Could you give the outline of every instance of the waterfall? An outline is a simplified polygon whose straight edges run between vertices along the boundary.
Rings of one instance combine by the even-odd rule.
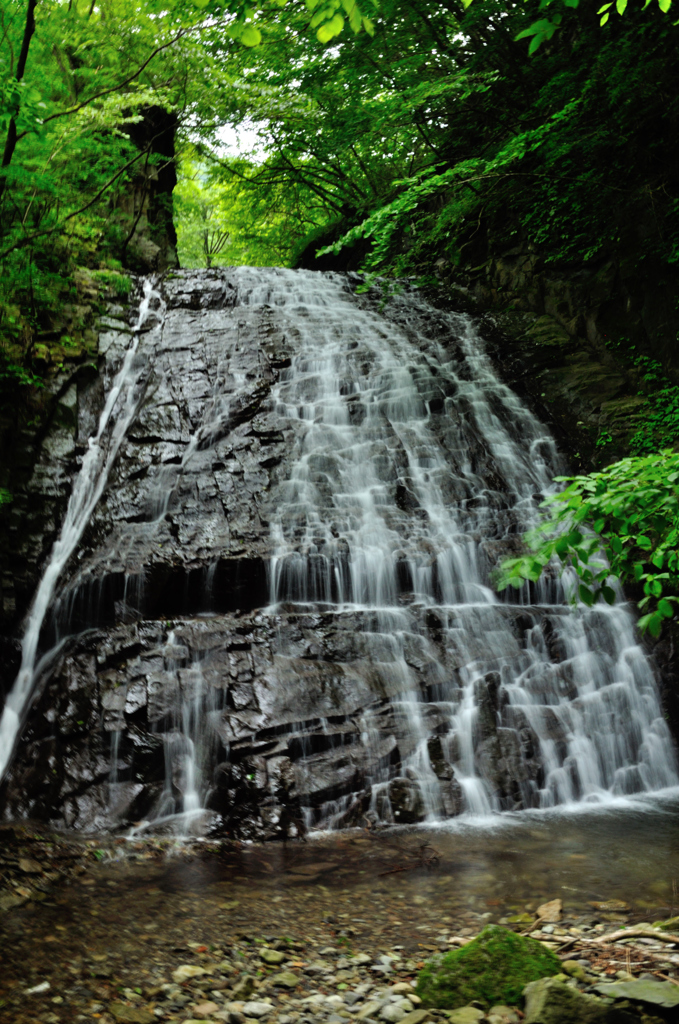
[[[146,368],[146,361],[137,358],[140,333],[152,310],[153,301],[161,299],[151,278],[145,280],[142,298],[130,345],[109,390],[99,419],[97,433],[89,438],[87,451],[83,457],[80,470],[74,482],[61,530],[53,547],[27,619],[22,644],[20,670],[6,701],[0,720],[0,780],[5,773],[34,690],[39,641],[42,627],[53,600],[56,588],[63,571],[76,548],[102,494],[111,468],[128,429],[139,409],[143,396],[142,382]]]
[[[525,587],[520,609],[510,603],[515,592],[499,598],[488,584],[494,549],[507,551],[513,536],[535,524],[537,504],[553,489],[552,478],[564,469],[551,436],[512,391],[499,381],[471,319],[450,313],[444,318],[460,344],[453,359],[408,325],[408,306],[422,303],[411,293],[398,302],[401,327],[350,299],[343,282],[309,275],[262,274],[260,281],[241,290],[241,301],[281,307],[296,340],[290,368],[283,371],[274,398],[278,415],[296,423],[296,449],[272,525],[271,602],[323,607],[339,616],[358,615],[364,619],[365,654],[388,678],[400,724],[412,753],[402,761],[402,775],[416,782],[425,818],[437,818],[445,811],[430,758],[425,714],[435,710],[439,729],[458,749],[450,764],[463,811],[482,814],[511,807],[492,779],[500,762],[516,757],[527,733],[539,743],[540,777],[515,779],[515,805],[547,807],[578,800],[604,801],[613,796],[676,785],[677,777],[670,735],[660,710],[651,669],[636,642],[631,614],[622,600],[615,607],[569,608],[561,581],[552,577],[538,584],[532,603]],[[422,610],[436,614],[445,646],[456,652],[456,673],[437,659],[439,700],[425,702],[403,653],[407,643],[422,641]],[[372,809],[389,819],[391,774],[388,765],[372,783]],[[517,644],[516,613],[523,617],[525,644]]]
[[[565,468],[550,433],[499,378],[472,317],[435,309],[411,286],[385,300],[375,291],[357,295],[357,276],[242,267],[168,275],[159,285],[147,282],[138,324],[78,473],[63,524],[27,620],[21,669],[0,723],[0,767],[7,765],[39,675],[55,688],[82,685],[75,636],[68,665],[57,649],[39,660],[39,641],[49,610],[64,636],[92,626],[87,657],[104,713],[84,754],[78,731],[64,723],[60,748],[75,774],[50,796],[23,798],[23,778],[42,779],[38,746],[9,806],[47,808],[66,822],[175,826],[184,831],[219,815],[229,835],[264,837],[310,826],[337,827],[377,820],[404,823],[614,800],[678,785],[673,742],[661,710],[652,666],[636,640],[633,614],[621,595],[614,607],[573,605],[556,570],[529,588],[497,594],[492,573],[539,517],[539,506]],[[151,331],[141,332],[146,309],[161,291],[166,310]]]

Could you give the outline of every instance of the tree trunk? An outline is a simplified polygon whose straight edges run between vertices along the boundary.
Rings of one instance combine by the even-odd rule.
[[[16,71],[16,81],[21,82],[24,76],[31,40],[35,30],[35,9],[39,0],[28,0],[23,38]],[[3,170],[9,167],[17,144],[17,125],[13,116],[9,123],[1,166]],[[6,175],[1,175],[0,180],[0,200],[3,196],[6,186]]]

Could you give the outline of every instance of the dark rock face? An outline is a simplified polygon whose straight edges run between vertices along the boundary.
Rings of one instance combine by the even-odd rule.
[[[624,608],[571,614],[555,579],[514,600],[499,601],[488,587],[488,573],[514,542],[559,463],[552,442],[538,422],[497,379],[468,320],[436,311],[412,293],[379,312],[379,296],[353,297],[350,276],[241,269],[168,275],[136,349],[140,403],[43,627],[40,648],[54,652],[44,671],[2,794],[5,816],[38,818],[80,829],[123,828],[142,821],[188,827],[199,818],[224,834],[249,838],[293,837],[315,823],[345,826],[381,820],[397,822],[555,804],[590,794],[654,789],[673,780],[674,764],[670,737],[660,717],[652,672],[634,641]],[[46,448],[47,479],[68,475],[93,429],[93,394],[102,402],[132,337],[125,323],[113,317],[100,333],[103,387],[77,393],[62,463]],[[615,750],[596,744],[611,731],[622,736]],[[46,563],[44,535],[36,533],[36,561]]]

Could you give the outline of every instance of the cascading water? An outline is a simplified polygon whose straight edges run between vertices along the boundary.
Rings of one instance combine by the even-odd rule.
[[[661,712],[652,668],[635,640],[633,618],[622,600],[613,607],[572,608],[556,575],[518,593],[495,594],[491,572],[536,518],[538,504],[563,466],[547,431],[498,378],[470,317],[436,311],[411,289],[381,306],[374,296],[357,297],[347,276],[265,269],[240,268],[175,274],[162,283],[168,313],[151,333],[135,339],[104,408],[91,462],[84,461],[60,537],[34,605],[24,643],[22,697],[5,711],[10,749],[36,675],[37,640],[59,576],[91,523],[56,607],[62,634],[90,625],[90,640],[68,642],[33,715],[55,721],[49,704],[84,678],[103,708],[84,749],[76,727],[60,726],[65,782],[44,804],[21,791],[32,774],[39,786],[41,739],[35,741],[9,806],[83,825],[128,823],[189,828],[218,814],[228,834],[267,836],[318,824],[340,826],[371,820],[414,822],[655,792],[678,783],[673,745]],[[90,497],[75,504],[81,481]]]
[[[50,655],[36,666],[40,636],[45,618],[51,606],[59,579],[78,544],[106,485],[109,473],[127,431],[139,410],[143,397],[143,380],[147,365],[146,360],[137,358],[140,333],[152,310],[153,300],[161,301],[152,278],[145,281],[137,320],[132,330],[132,339],[119,369],[113,380],[100,416],[96,435],[90,437],[80,470],[75,480],[60,534],[53,548],[27,620],[23,639],[20,671],[6,701],[0,721],[0,780],[7,768],[41,668]]]
[[[496,377],[473,323],[464,316],[449,316],[461,343],[458,359],[427,351],[427,342],[348,302],[339,282],[300,293],[286,281],[277,288],[269,282],[247,294],[246,301],[283,305],[297,337],[291,368],[283,372],[274,396],[278,413],[301,424],[289,478],[281,485],[279,511],[272,528],[271,601],[323,605],[339,614],[359,612],[365,619],[366,657],[388,670],[402,730],[410,732],[402,775],[416,781],[427,819],[445,812],[429,754],[423,710],[435,708],[441,718],[454,780],[460,785],[463,810],[484,814],[507,806],[482,768],[484,739],[510,748],[526,723],[539,742],[543,779],[520,779],[517,805],[546,807],[579,799],[594,799],[669,786],[677,782],[669,733],[660,713],[650,667],[636,643],[626,607],[567,610],[560,580],[543,582],[526,617],[530,620],[527,647],[519,649],[509,620],[517,611],[489,588],[489,548],[535,522],[535,508],[561,468],[554,443],[541,424]],[[454,677],[441,665],[437,687],[440,699],[424,703],[404,655],[405,643],[422,641],[422,610],[435,613],[445,642],[457,650],[460,663]],[[480,706],[493,689],[500,691],[498,713],[505,736],[496,728],[484,737]],[[372,807],[382,817],[390,817],[388,765],[373,783]],[[559,651],[558,662],[551,658],[544,636],[545,622]],[[450,421],[444,430],[432,430],[432,411]]]

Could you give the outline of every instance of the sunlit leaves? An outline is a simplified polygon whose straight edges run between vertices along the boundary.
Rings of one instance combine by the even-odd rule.
[[[346,19],[355,34],[363,30],[372,35],[374,30],[373,23],[355,0],[306,0],[307,9],[313,13],[310,23],[310,27],[317,30],[317,37],[320,42],[325,44],[342,33]]]
[[[528,53],[532,55],[545,42],[551,39],[561,24],[562,18],[559,13],[540,19],[516,35],[515,40],[530,38]],[[620,16],[624,15],[628,7],[629,0],[612,0],[600,8],[597,13],[600,17],[600,23],[603,27],[608,21],[613,7]],[[672,5],[672,0],[658,0],[659,9],[664,13],[668,13]],[[570,8],[578,8],[581,0],[562,0],[563,6]],[[553,0],[542,0],[539,6],[542,11],[551,4]],[[652,0],[645,0],[642,9],[646,8]]]

